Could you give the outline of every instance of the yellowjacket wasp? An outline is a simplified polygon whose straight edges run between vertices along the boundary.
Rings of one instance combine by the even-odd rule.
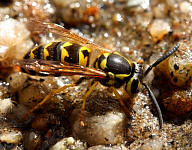
[[[77,82],[66,85],[63,87],[54,90],[50,93],[38,104],[27,113],[22,119],[25,119],[34,111],[44,104],[48,99],[55,94],[65,90],[66,88],[79,85],[83,81],[87,79],[93,79],[91,86],[87,91],[83,98],[83,102],[81,110],[80,118],[80,122],[81,126],[84,126],[84,113],[86,100],[90,95],[95,87],[99,83],[107,87],[111,87],[114,93],[118,99],[123,108],[126,112],[128,111],[120,95],[116,89],[124,86],[127,93],[132,96],[138,92],[141,85],[143,85],[147,90],[151,99],[154,103],[156,107],[158,113],[160,129],[162,127],[163,123],[162,113],[154,95],[148,86],[144,81],[144,79],[149,72],[155,67],[175,52],[179,47],[178,43],[172,50],[168,52],[151,65],[150,65],[146,71],[144,71],[142,65],[138,63],[132,61],[124,57],[118,53],[105,48],[98,45],[58,25],[48,22],[43,22],[36,20],[30,20],[32,25],[38,26],[39,31],[48,33],[50,32],[59,36],[64,39],[67,39],[67,41],[63,41],[51,42],[47,44],[38,46],[29,51],[25,56],[23,60],[17,62],[17,66],[19,66],[22,72],[27,73],[31,75],[50,76],[64,76],[81,75],[83,76]],[[92,49],[94,49],[100,53],[94,62],[92,67],[90,67],[89,63],[91,59]]]

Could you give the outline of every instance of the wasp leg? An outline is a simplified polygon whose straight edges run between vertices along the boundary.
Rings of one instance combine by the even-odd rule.
[[[120,103],[121,106],[126,114],[126,115],[131,116],[131,113],[129,112],[131,112],[124,103],[124,102],[121,96],[117,90],[115,90],[117,89],[113,87],[109,87],[111,88],[118,99]]]
[[[83,103],[81,109],[80,120],[80,124],[83,128],[85,126],[84,119],[84,114],[86,101],[87,99],[93,91],[96,86],[97,86],[98,82],[99,81],[95,81],[87,91],[83,98]]]
[[[30,115],[32,113],[39,108],[53,96],[56,94],[61,92],[65,90],[66,88],[75,86],[79,85],[82,81],[86,79],[87,78],[81,77],[83,78],[80,78],[77,82],[69,84],[66,85],[62,87],[51,91],[43,100],[30,110],[26,113],[22,119],[23,121],[27,119]]]

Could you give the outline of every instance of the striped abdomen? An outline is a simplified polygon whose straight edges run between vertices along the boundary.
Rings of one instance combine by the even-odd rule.
[[[88,66],[89,64],[89,60],[91,51],[89,48],[76,44],[75,44],[68,42],[50,42],[50,43],[36,47],[29,51],[24,58],[25,59],[35,59],[50,60],[54,61],[65,62],[73,64],[75,64],[83,66]]]

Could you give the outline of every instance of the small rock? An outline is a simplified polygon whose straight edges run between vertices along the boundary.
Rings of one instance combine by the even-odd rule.
[[[1,21],[0,24],[0,57],[5,58],[3,57],[7,56],[10,58],[16,58],[21,59],[22,57],[30,47],[32,47],[33,44],[31,40],[29,40],[30,36],[30,33],[26,28],[24,24],[16,20],[12,19],[8,19],[4,21]]]
[[[154,17],[159,18],[163,18],[167,16],[168,10],[168,9],[165,3],[160,3],[158,4],[157,5],[157,6],[153,7],[153,11],[152,9],[154,16]]]
[[[181,11],[182,12],[187,14],[188,13],[192,10],[192,7],[190,3],[186,1],[184,1],[180,3],[179,6],[179,7]]]
[[[182,89],[170,90],[170,95],[163,99],[162,102],[167,111],[170,112],[178,117],[179,115],[180,117],[181,118],[187,116],[183,114],[185,114],[190,113],[192,110],[192,97],[191,95],[192,91],[192,87],[191,89],[187,89],[187,90]]]
[[[0,99],[0,115],[6,114],[10,112],[11,112],[13,106],[14,106],[11,100],[12,99],[6,98],[8,99]]]
[[[128,0],[127,5],[129,7],[135,7],[138,6],[136,7],[140,6],[145,9],[149,8],[150,2],[150,0]]]
[[[147,143],[146,143],[140,147],[140,150],[162,150],[163,143],[159,141],[153,140],[151,141],[150,141]]]
[[[114,14],[114,15],[112,19],[113,23],[120,23],[124,21],[124,20],[121,14],[118,13]]]
[[[127,150],[127,149],[124,145],[120,145],[112,146],[113,147],[109,146],[97,145],[99,146],[94,146],[89,148],[88,150]]]
[[[181,87],[189,87],[192,82],[192,50],[191,52],[192,46],[187,46],[189,45],[181,42],[179,50],[175,53],[177,54],[171,56],[166,60],[158,66],[158,67],[163,74],[167,77],[174,86]]]
[[[162,40],[163,37],[171,31],[171,27],[170,27],[169,23],[162,19],[155,19],[151,24],[149,27],[149,31],[152,37],[154,42],[156,42],[160,40]]]
[[[123,139],[124,123],[125,116],[124,113],[118,112],[108,112],[104,115],[96,116],[90,116],[89,114],[85,114],[85,127],[81,127],[80,124],[79,117],[75,117],[77,118],[74,123],[72,128],[73,134],[74,136],[86,141],[91,145],[106,144],[113,144],[122,143]],[[73,113],[73,115],[79,116],[79,111],[75,110]]]
[[[24,83],[25,83],[28,77],[27,75],[20,72],[15,72],[17,73],[13,73],[8,76],[6,80],[9,84],[10,86],[11,91],[13,92],[18,91],[18,90],[23,88],[24,87]]]
[[[61,140],[51,147],[49,150],[63,150],[68,149],[79,150],[83,150],[87,149],[85,144],[81,142],[78,140],[76,140],[72,137],[67,137],[69,138],[65,138]]]
[[[6,131],[1,131],[0,136],[0,142],[2,142],[14,144],[19,144],[21,141],[23,137],[20,131],[16,131],[12,130],[9,131],[5,130]]]
[[[40,135],[37,133],[33,131],[29,131],[31,132],[27,132],[25,135],[24,140],[24,145],[25,143],[24,147],[29,150],[33,150],[37,148],[41,143],[42,141],[40,140],[42,140]]]

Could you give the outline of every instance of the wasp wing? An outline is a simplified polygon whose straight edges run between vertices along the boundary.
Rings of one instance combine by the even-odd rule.
[[[86,77],[102,79],[104,79],[106,78],[106,74],[102,71],[94,68],[85,67],[77,65],[65,63],[57,62],[59,61],[55,61],[37,60],[34,59],[30,60],[21,60],[17,62],[15,66],[19,67],[21,69],[16,71],[21,71],[32,75],[49,76],[67,76],[78,75],[82,75]]]
[[[61,37],[61,38],[66,39],[72,42],[80,45],[85,46],[91,49],[94,49],[103,53],[106,52],[112,53],[114,51],[105,48],[99,45],[94,43],[87,39],[82,37],[75,33],[59,25],[51,23],[52,22],[45,22],[35,19],[30,19],[28,25],[28,26],[31,30],[32,31],[40,32],[45,33],[50,33],[50,32]]]

